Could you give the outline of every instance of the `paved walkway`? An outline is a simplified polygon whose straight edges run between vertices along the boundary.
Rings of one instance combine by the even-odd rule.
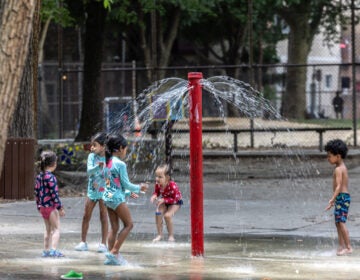
[[[217,160],[218,173],[212,171],[204,173],[204,214],[205,258],[201,260],[191,258],[190,194],[189,177],[179,166],[176,170],[175,177],[183,192],[185,204],[174,218],[176,243],[172,244],[165,241],[155,244],[150,241],[155,237],[154,208],[149,201],[150,193],[143,195],[136,201],[128,201],[135,225],[130,237],[124,244],[123,253],[130,263],[129,267],[109,267],[103,265],[104,255],[94,252],[99,238],[100,226],[97,209],[91,221],[89,236],[90,251],[79,254],[72,249],[79,241],[84,201],[84,197],[67,197],[62,199],[66,209],[66,217],[62,219],[61,230],[61,246],[67,258],[59,260],[39,258],[42,248],[43,223],[36,211],[34,201],[19,201],[0,204],[0,279],[57,279],[70,269],[76,269],[84,272],[87,279],[255,279],[360,279],[360,269],[358,265],[360,258],[360,193],[356,191],[360,183],[360,167],[356,167],[357,155],[348,161],[351,167],[349,171],[352,199],[348,224],[354,252],[351,256],[337,257],[335,253],[337,242],[332,212],[325,212],[324,209],[331,194],[331,173],[332,167],[322,160],[308,159],[304,165],[299,165],[292,159],[287,160],[288,170],[283,164],[277,173],[272,173],[275,169],[267,163],[268,173],[264,167],[261,175],[249,167],[250,161],[244,162],[242,171],[225,173],[220,171],[224,169],[224,164]],[[204,164],[216,169],[216,164],[207,162]],[[234,166],[224,163],[231,170],[235,170]],[[278,162],[272,159],[271,161],[275,166]]]

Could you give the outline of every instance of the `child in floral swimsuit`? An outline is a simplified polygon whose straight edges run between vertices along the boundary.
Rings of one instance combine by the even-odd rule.
[[[57,181],[53,173],[57,166],[57,157],[55,153],[51,151],[42,151],[40,158],[40,172],[36,178],[36,183],[34,188],[35,192],[35,197],[37,208],[43,218],[45,224],[44,241],[44,250],[42,256],[45,257],[63,257],[64,255],[59,251],[57,249],[60,237],[60,216],[64,216],[65,212],[59,197]]]
[[[99,132],[92,137],[91,142],[91,152],[88,156],[87,163],[87,173],[89,177],[88,182],[87,197],[85,203],[84,215],[82,220],[81,241],[74,249],[78,251],[88,251],[88,245],[86,241],[90,220],[96,204],[99,204],[100,219],[101,225],[101,241],[98,246],[97,252],[102,253],[106,252],[107,248],[106,244],[108,231],[108,222],[107,209],[102,199],[105,188],[104,165],[105,167],[105,143],[107,135],[103,132]]]

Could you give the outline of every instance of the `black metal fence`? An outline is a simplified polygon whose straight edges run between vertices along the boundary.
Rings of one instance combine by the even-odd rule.
[[[336,118],[342,118],[348,121],[346,126],[352,125],[353,113],[353,97],[350,72],[351,65],[343,63],[327,64],[289,65],[285,64],[269,65],[252,65],[255,83],[253,87],[258,89],[263,96],[268,99],[277,111],[281,111],[281,100],[285,85],[285,76],[288,67],[307,67],[306,101],[309,118],[321,118],[324,124]],[[64,68],[60,72],[56,63],[45,63],[39,73],[43,73],[39,80],[39,102],[38,139],[54,139],[59,138],[61,130],[64,138],[72,138],[76,136],[79,125],[82,103],[82,91],[83,69],[79,63],[64,64]],[[148,69],[141,67],[137,67],[133,64],[109,63],[103,65],[100,88],[101,100],[114,99],[121,103],[133,98],[150,86],[146,76]],[[221,75],[226,75],[231,70],[238,69],[238,79],[245,82],[249,80],[249,65],[223,65],[221,66],[195,66],[173,67],[152,70],[157,72],[157,76],[172,77],[187,79],[188,72],[202,72],[205,78]],[[334,110],[333,99],[338,90],[344,102],[342,113],[338,116]],[[356,84],[357,105],[360,106],[360,84]],[[340,130],[338,135],[331,135],[334,137],[343,135]],[[98,106],[106,106],[105,102]],[[59,80],[63,84],[59,87]],[[58,93],[60,88],[62,92]]]

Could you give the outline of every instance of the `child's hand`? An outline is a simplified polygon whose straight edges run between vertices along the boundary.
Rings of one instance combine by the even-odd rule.
[[[163,198],[159,198],[161,199],[158,199],[156,204],[158,208],[161,204],[165,203],[164,202],[164,199]]]
[[[332,207],[333,205],[334,207],[334,203],[329,202],[328,206],[325,208],[325,211],[327,211],[331,209]]]
[[[65,212],[64,208],[62,208],[59,210],[59,214],[61,217],[65,216]]]
[[[334,201],[332,198],[330,201],[329,199],[328,205],[325,209],[326,211],[332,208],[333,205],[334,207]]]
[[[136,199],[140,196],[139,195],[133,192],[131,192],[130,195],[131,198]]]
[[[152,195],[150,199],[150,202],[153,203],[154,203],[154,202],[157,198],[157,196],[156,195]]]
[[[149,187],[150,186],[146,183],[141,183],[140,186],[140,191],[145,193],[147,191]]]

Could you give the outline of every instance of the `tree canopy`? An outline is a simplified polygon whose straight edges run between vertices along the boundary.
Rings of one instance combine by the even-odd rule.
[[[196,65],[216,64],[221,65],[235,65],[226,69],[226,74],[236,78],[249,76],[248,67],[239,68],[238,65],[277,63],[276,43],[288,35],[288,64],[306,64],[314,36],[320,31],[320,27],[324,28],[328,42],[334,41],[339,31],[337,26],[345,20],[344,10],[349,8],[349,1],[337,1],[319,0],[315,1],[297,0],[274,1],[266,0],[170,0],[166,1],[128,0],[102,0],[74,1],[66,0],[70,16],[85,27],[85,42],[84,77],[82,113],[79,133],[76,140],[86,140],[96,131],[101,129],[102,115],[101,101],[97,93],[102,59],[104,36],[111,28],[112,36],[127,43],[128,60],[135,60],[147,67],[147,80],[151,82],[165,77],[167,73],[159,70],[171,65],[191,64]],[[306,105],[305,93],[306,73],[305,67],[289,67],[286,72],[286,83],[282,103],[282,114],[288,118],[303,118]],[[186,41],[196,54],[191,61],[177,53],[177,44]],[[266,74],[262,67],[254,75],[257,87],[262,90]],[[289,28],[289,35],[283,34],[284,21]]]

